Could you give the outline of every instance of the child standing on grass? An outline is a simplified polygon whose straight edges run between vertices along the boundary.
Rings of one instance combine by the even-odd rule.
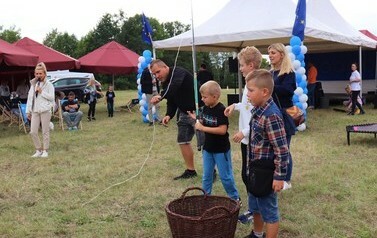
[[[214,81],[208,81],[200,87],[201,98],[205,105],[204,105],[200,116],[201,120],[196,122],[195,129],[205,132],[205,140],[202,153],[203,157],[203,169],[202,186],[206,193],[211,194],[212,190],[214,168],[217,166],[223,186],[229,197],[236,200],[239,200],[239,194],[235,183],[233,174],[229,136],[228,131],[227,133],[229,123],[227,118],[224,114],[225,107],[219,100],[221,92],[220,85]],[[191,112],[188,112],[191,117],[195,120],[195,113]]]
[[[113,117],[114,108],[114,104],[115,92],[113,91],[113,87],[114,86],[110,85],[106,93],[106,101],[107,105],[108,117]]]
[[[289,152],[284,124],[280,110],[271,97],[274,87],[274,83],[271,73],[266,70],[256,70],[246,76],[247,91],[247,96],[254,107],[251,112],[250,130],[248,152],[248,184],[249,210],[253,213],[254,223],[254,228],[247,237],[252,238],[263,238],[263,234],[264,222],[266,225],[266,237],[270,238],[274,238],[278,236],[279,220],[279,214],[277,193],[283,189],[285,176],[286,177]]]
[[[235,110],[239,112],[239,130],[232,138],[235,143],[240,143],[241,147],[242,163],[242,168],[241,172],[242,180],[247,187],[246,173],[247,157],[247,148],[250,129],[249,124],[251,116],[251,109],[253,108],[252,104],[248,101],[247,96],[247,89],[245,84],[242,96],[241,102],[230,105],[225,109],[224,114],[229,118]],[[259,69],[262,61],[262,55],[259,50],[255,47],[251,46],[247,46],[240,51],[238,55],[239,69],[245,79],[250,72]],[[238,219],[241,223],[246,224],[252,221],[253,216],[251,212],[247,210],[240,215]]]

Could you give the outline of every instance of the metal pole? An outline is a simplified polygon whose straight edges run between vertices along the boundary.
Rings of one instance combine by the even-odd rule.
[[[362,80],[363,80],[362,67],[362,46],[359,46],[359,71],[361,79]],[[360,83],[361,90],[360,88],[360,95],[362,99],[363,94],[363,90],[362,81]]]

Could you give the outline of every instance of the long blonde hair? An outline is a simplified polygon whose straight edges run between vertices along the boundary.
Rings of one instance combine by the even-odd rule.
[[[293,72],[293,66],[291,60],[288,55],[288,53],[285,47],[282,43],[274,43],[268,47],[268,51],[271,49],[273,49],[279,52],[282,56],[282,60],[280,64],[280,71],[278,75],[279,76],[285,74],[289,74],[287,73]],[[271,65],[271,69],[273,70],[277,70],[278,69],[274,68],[274,65]]]

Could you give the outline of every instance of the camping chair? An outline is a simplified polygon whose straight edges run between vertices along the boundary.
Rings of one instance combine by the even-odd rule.
[[[121,107],[121,108],[125,108],[126,109],[130,112],[132,113],[132,109],[137,105],[139,104],[139,99],[132,99],[128,101],[126,105]]]
[[[0,105],[0,109],[2,116],[1,115],[1,120],[0,122],[4,122],[9,121],[9,125],[7,126],[11,126],[13,124],[17,124],[18,122],[18,116],[14,113],[10,107],[10,105],[4,100],[2,101],[5,103],[1,104]]]
[[[67,101],[67,99],[63,99],[63,100],[58,99],[58,105],[61,105],[58,108],[58,114],[59,126],[62,130],[63,131],[64,131],[66,126],[65,127],[65,123],[63,117],[63,111],[62,106],[65,101]],[[79,123],[80,130],[84,129],[83,128],[82,123],[82,119]],[[76,98],[75,100],[77,100]]]
[[[24,131],[26,135],[30,128],[29,127],[30,125],[27,117],[26,110],[26,104],[19,103],[18,106],[19,110],[19,114],[18,121],[19,130],[24,130]]]

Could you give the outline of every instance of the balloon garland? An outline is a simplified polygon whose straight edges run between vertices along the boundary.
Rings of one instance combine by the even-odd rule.
[[[296,83],[297,87],[295,91],[294,90],[294,95],[292,99],[294,104],[298,107],[303,111],[306,119],[307,113],[308,104],[307,102],[308,98],[307,93],[308,93],[307,84],[307,79],[304,59],[307,52],[307,48],[298,36],[292,36],[290,40],[290,45],[286,45],[286,49],[292,62],[294,70],[296,77]],[[300,125],[296,128],[300,131],[304,131],[306,128],[305,122]]]
[[[148,123],[153,120],[156,116],[155,114],[156,110],[154,105],[152,108],[152,113],[154,118],[151,121],[148,114],[148,104],[151,102],[147,102],[145,93],[142,93],[141,86],[141,76],[144,69],[148,67],[152,60],[152,54],[150,50],[144,50],[142,55],[138,59],[138,69],[137,82],[138,96],[140,108],[139,109],[142,115],[142,120],[144,123]]]

